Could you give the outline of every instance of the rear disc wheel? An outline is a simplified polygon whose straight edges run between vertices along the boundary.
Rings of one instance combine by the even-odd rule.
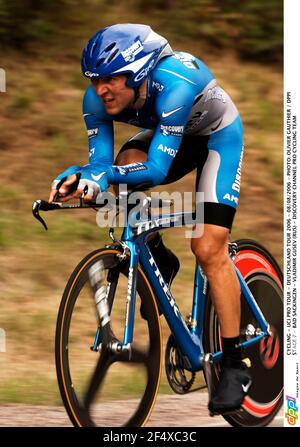
[[[243,240],[236,242],[239,247],[234,261],[237,267],[241,272],[249,288],[270,326],[271,336],[265,337],[259,342],[246,349],[243,356],[250,359],[251,366],[250,371],[252,378],[252,384],[240,410],[224,417],[232,426],[247,427],[264,426],[270,423],[281,407],[283,399],[283,298],[282,275],[280,268],[272,256],[265,248],[253,241]],[[204,342],[206,352],[216,352],[221,350],[221,337],[219,324],[215,310],[209,297],[207,303]],[[241,301],[241,336],[242,342],[246,339],[251,331],[259,331],[258,325],[243,295]],[[212,374],[213,388],[217,385],[220,373],[220,368],[218,364],[214,364]]]

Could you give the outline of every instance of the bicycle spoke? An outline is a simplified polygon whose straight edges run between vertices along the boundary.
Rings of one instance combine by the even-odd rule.
[[[146,364],[148,359],[147,354],[147,353],[133,346],[132,349],[131,357],[130,361],[134,363],[141,363]]]
[[[118,348],[124,337],[124,317],[126,310],[126,299],[128,291],[128,261],[122,267],[117,259],[118,251],[112,253],[110,249],[105,249],[97,255],[93,254],[85,263],[83,268],[81,264],[77,268],[79,274],[74,275],[75,279],[65,293],[60,312],[57,332],[58,336],[56,346],[60,388],[70,418],[75,426],[141,426],[148,417],[158,388],[161,352],[159,323],[147,284],[140,277],[137,286],[137,309],[142,299],[147,303],[147,321],[140,319],[140,313],[136,314],[135,341],[131,346],[130,352],[125,349],[119,352]],[[99,314],[96,310],[94,297],[95,281],[90,284],[90,269],[98,261],[103,263],[101,280],[97,284],[101,287],[106,286],[106,299],[110,323],[100,328],[95,336],[95,316],[99,324]],[[101,349],[98,353],[89,349],[92,340],[92,346],[96,345]],[[68,350],[61,351],[61,345],[68,346]]]
[[[94,371],[90,382],[87,390],[84,397],[84,405],[85,409],[89,412],[89,408],[95,397],[98,390],[101,386],[104,380],[109,367],[112,363],[113,360],[110,354],[107,350],[102,350],[98,360],[97,365]]]

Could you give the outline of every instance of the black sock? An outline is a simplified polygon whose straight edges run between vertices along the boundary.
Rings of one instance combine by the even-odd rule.
[[[179,269],[180,265],[179,261],[175,254],[169,249],[164,245],[161,235],[157,232],[154,237],[150,240],[148,242],[149,247],[153,255],[154,259],[158,266],[163,276],[165,281],[170,284],[176,275]]]
[[[222,343],[223,355],[223,359],[227,360],[231,360],[238,365],[241,362],[242,358],[242,351],[240,346],[239,345],[240,342],[239,337],[225,338],[227,337],[221,337]]]

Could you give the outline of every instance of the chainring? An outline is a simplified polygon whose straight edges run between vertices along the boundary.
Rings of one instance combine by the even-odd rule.
[[[180,394],[185,394],[189,392],[194,382],[197,373],[186,370],[184,366],[184,360],[179,350],[174,338],[172,334],[171,334],[168,339],[166,346],[165,353],[165,369],[168,381],[170,386],[175,393]]]

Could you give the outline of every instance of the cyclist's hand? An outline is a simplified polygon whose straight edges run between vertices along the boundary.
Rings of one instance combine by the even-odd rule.
[[[52,203],[54,199],[58,201],[64,202],[69,200],[75,196],[73,195],[77,192],[77,187],[81,173],[81,166],[72,166],[66,170],[62,173],[53,181],[49,198],[49,203]],[[61,197],[54,198],[58,193]]]
[[[79,182],[77,191],[79,191],[83,194],[84,200],[89,201],[93,201],[97,202],[97,200],[101,193],[106,191],[109,186],[107,176],[105,169],[105,166],[97,165],[87,165],[82,168],[80,181]]]

